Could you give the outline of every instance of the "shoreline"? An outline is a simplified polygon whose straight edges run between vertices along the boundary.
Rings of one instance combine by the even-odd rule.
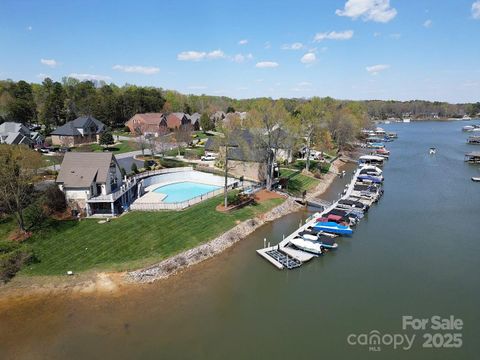
[[[244,239],[266,223],[276,220],[286,215],[300,210],[304,206],[299,204],[291,197],[287,197],[283,203],[263,214],[244,221],[217,237],[205,243],[182,252],[153,265],[135,270],[122,272],[87,271],[67,280],[64,276],[47,276],[38,278],[32,277],[20,277],[0,287],[1,291],[0,300],[5,300],[33,295],[78,294],[116,294],[121,288],[153,283],[170,277],[219,254]],[[346,163],[340,158],[332,162],[330,172],[325,175],[309,195],[313,197],[320,197],[338,177],[337,173]]]

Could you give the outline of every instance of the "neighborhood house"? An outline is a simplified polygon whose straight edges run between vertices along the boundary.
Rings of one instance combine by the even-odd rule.
[[[40,145],[44,143],[44,138],[39,133],[34,131],[30,131],[26,126],[20,123],[10,122],[7,122],[0,124],[0,144],[17,145],[21,145],[19,144],[30,146]]]
[[[90,116],[83,116],[85,117],[80,117],[61,126],[56,129],[51,133],[52,145],[56,145],[69,147],[83,144],[96,143],[99,141],[100,136],[106,129],[105,125],[100,121]]]
[[[122,179],[120,168],[115,157],[112,153],[97,153],[67,152],[61,165],[61,169],[56,180],[59,187],[65,194],[67,201],[76,209],[89,215],[97,214],[110,215],[116,215],[121,213],[134,200],[135,194],[136,184],[135,180]]]

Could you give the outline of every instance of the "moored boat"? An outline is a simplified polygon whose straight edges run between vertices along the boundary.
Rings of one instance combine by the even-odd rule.
[[[471,180],[475,182],[480,182],[480,177],[472,177]]]
[[[329,232],[341,235],[349,235],[353,234],[353,230],[348,226],[343,225],[335,223],[336,222],[318,222],[313,226],[313,230],[314,229],[322,231]]]
[[[318,255],[322,255],[322,248],[320,244],[320,243],[307,240],[304,239],[299,237],[297,237],[291,240],[289,242],[297,248],[304,251]]]

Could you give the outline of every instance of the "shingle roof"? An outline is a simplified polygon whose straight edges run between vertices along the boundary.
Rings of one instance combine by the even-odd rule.
[[[1,124],[0,125],[0,134],[13,133],[17,133],[19,132],[25,135],[31,134],[28,128],[22,124],[21,123],[9,122],[5,122]]]
[[[67,152],[64,157],[59,174],[57,178],[56,182],[63,183],[65,187],[76,188],[82,188],[89,187],[94,180],[98,183],[105,183],[108,178],[108,174],[111,162],[116,159],[115,158],[112,153],[93,153],[71,152]]]
[[[84,117],[79,117],[72,121],[68,122],[62,126],[59,127],[52,132],[51,135],[68,136],[82,136],[78,129],[83,128],[88,128],[93,124],[96,128],[95,134],[98,134],[104,131],[105,125],[100,121],[90,116],[82,116]]]
[[[163,113],[138,113],[140,114],[136,114],[131,118],[137,118],[141,119],[143,123],[150,125],[156,125],[158,126],[162,120],[163,118],[164,120],[165,116]]]

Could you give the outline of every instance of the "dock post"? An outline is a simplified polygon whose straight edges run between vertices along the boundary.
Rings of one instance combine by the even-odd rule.
[[[263,241],[264,245],[264,249],[266,246],[266,239],[265,237]]]

